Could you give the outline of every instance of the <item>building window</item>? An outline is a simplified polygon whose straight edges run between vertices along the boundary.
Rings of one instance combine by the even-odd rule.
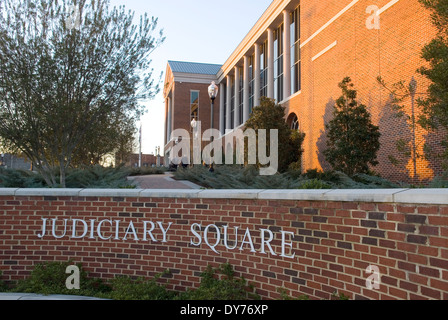
[[[190,120],[191,122],[194,118],[197,122],[199,119],[199,91],[190,91]]]
[[[268,69],[268,60],[267,47],[267,43],[266,41],[261,45],[260,56],[260,97],[267,97],[267,85],[268,79],[267,75]]]
[[[283,101],[283,23],[274,33],[274,99],[278,102]]]
[[[292,13],[291,20],[290,30],[291,56],[291,95],[301,90],[301,63],[300,40],[300,6]]]
[[[243,120],[244,102],[244,71],[242,67],[239,67],[239,77],[238,81],[239,89],[239,113],[238,124],[242,124]]]
[[[224,106],[223,104],[224,111],[223,113],[224,117],[223,121],[224,125],[224,133],[227,125],[227,110],[228,106],[227,101],[227,89],[228,91],[227,85],[224,85],[224,91],[219,94],[223,95],[224,101]]]
[[[299,123],[297,115],[293,113],[293,114],[290,115],[289,119],[289,123],[290,129],[295,130],[299,130]]]
[[[253,54],[250,58],[249,56],[249,115],[250,115],[254,106],[254,61],[254,56]]]
[[[235,110],[235,78],[233,77],[231,77],[231,89],[230,87],[231,93],[231,105],[230,103],[231,111],[230,113],[231,117],[231,125],[230,129],[232,129],[234,128]]]

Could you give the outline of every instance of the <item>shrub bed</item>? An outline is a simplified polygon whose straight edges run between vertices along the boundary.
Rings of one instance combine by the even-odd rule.
[[[201,166],[196,166],[188,168],[179,168],[174,174],[175,178],[181,180],[188,180],[206,188],[217,189],[355,189],[378,188],[400,188],[409,186],[403,183],[395,183],[388,180],[372,174],[356,174],[352,178],[341,172],[335,171],[322,172],[317,170],[309,170],[304,173],[294,170],[289,171],[270,176],[263,176],[259,175],[258,170],[255,166],[232,166],[216,166],[214,172],[210,172],[207,167]]]
[[[116,300],[256,300],[261,298],[256,294],[255,288],[244,279],[235,277],[233,267],[228,264],[224,264],[217,268],[208,267],[202,274],[202,280],[200,285],[197,289],[184,292],[175,292],[167,290],[165,286],[157,281],[162,277],[169,275],[169,271],[156,275],[153,279],[134,278],[123,276],[118,276],[107,283],[99,279],[90,278],[81,265],[77,265],[80,271],[80,290],[67,289],[66,281],[69,276],[66,272],[67,267],[74,265],[71,261],[67,262],[48,262],[36,265],[28,278],[9,287],[0,279],[0,292],[8,292],[31,293],[48,295],[53,294],[76,295],[95,297]]]

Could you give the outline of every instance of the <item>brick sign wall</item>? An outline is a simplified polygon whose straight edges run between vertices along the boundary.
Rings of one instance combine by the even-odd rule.
[[[335,292],[344,294],[353,299],[448,299],[448,192],[444,190],[299,190],[292,191],[254,190],[223,191],[219,190],[46,190],[0,189],[0,269],[6,282],[27,277],[35,264],[50,261],[72,261],[81,263],[91,276],[107,279],[120,275],[151,277],[168,269],[172,272],[164,279],[170,288],[180,290],[199,286],[201,272],[209,265],[216,267],[224,263],[233,264],[238,276],[242,276],[255,285],[259,294],[266,299],[279,299],[278,288],[284,288],[289,296],[308,295],[312,298],[327,299]]]

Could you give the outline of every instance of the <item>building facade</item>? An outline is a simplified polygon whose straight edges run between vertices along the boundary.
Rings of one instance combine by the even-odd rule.
[[[184,129],[191,133],[193,132],[192,121],[201,122],[201,133],[205,130],[211,127],[211,100],[208,94],[208,88],[213,80],[217,83],[217,74],[221,69],[222,65],[174,61],[169,61],[166,69],[164,89],[165,109],[165,145],[164,149],[165,155],[165,165],[168,166],[172,157],[171,151],[173,147],[178,141],[172,136],[172,132],[176,129]],[[213,118],[214,128],[218,128],[219,122],[220,106],[219,99],[214,100],[214,116]]]
[[[378,154],[379,165],[373,169],[387,179],[405,181],[419,181],[433,177],[442,171],[440,163],[422,156],[425,143],[433,147],[435,151],[440,147],[438,135],[413,127],[409,121],[418,117],[417,99],[427,91],[428,81],[416,71],[426,63],[421,56],[421,49],[437,35],[429,13],[417,0],[330,0],[326,1],[298,0],[274,0],[257,22],[212,79],[219,85],[219,129],[223,135],[244,124],[262,96],[273,98],[286,109],[285,119],[290,127],[306,133],[302,163],[303,169],[328,169],[329,165],[323,155],[326,145],[326,123],[331,120],[335,101],[342,95],[338,84],[346,77],[350,77],[358,94],[358,101],[367,106],[375,125],[381,127],[381,148]],[[397,117],[396,112],[392,106],[389,88],[401,81],[407,86],[414,82],[414,93],[405,97],[402,102],[407,117]],[[190,118],[179,113],[174,115],[173,127],[167,126],[167,132],[176,127],[176,123]],[[180,106],[166,94],[167,105],[175,109]],[[186,97],[191,90],[186,83],[182,88]],[[379,83],[378,77],[382,78],[387,87]],[[167,107],[167,118],[172,115]]]

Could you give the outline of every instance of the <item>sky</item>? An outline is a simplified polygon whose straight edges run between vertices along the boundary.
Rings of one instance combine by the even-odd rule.
[[[152,53],[152,68],[157,79],[162,72],[160,87],[163,87],[164,75],[168,60],[195,62],[218,64],[223,64],[232,53],[272,2],[272,0],[227,0],[223,1],[189,0],[110,0],[110,6],[117,6],[124,5],[127,10],[134,11],[136,20],[146,12],[149,17],[158,17],[158,28],[163,29],[166,39],[164,43]],[[152,100],[145,103],[147,112],[142,118],[142,150],[144,154],[154,153],[156,147],[160,146],[162,155],[164,142],[164,117],[165,106],[162,91]]]

